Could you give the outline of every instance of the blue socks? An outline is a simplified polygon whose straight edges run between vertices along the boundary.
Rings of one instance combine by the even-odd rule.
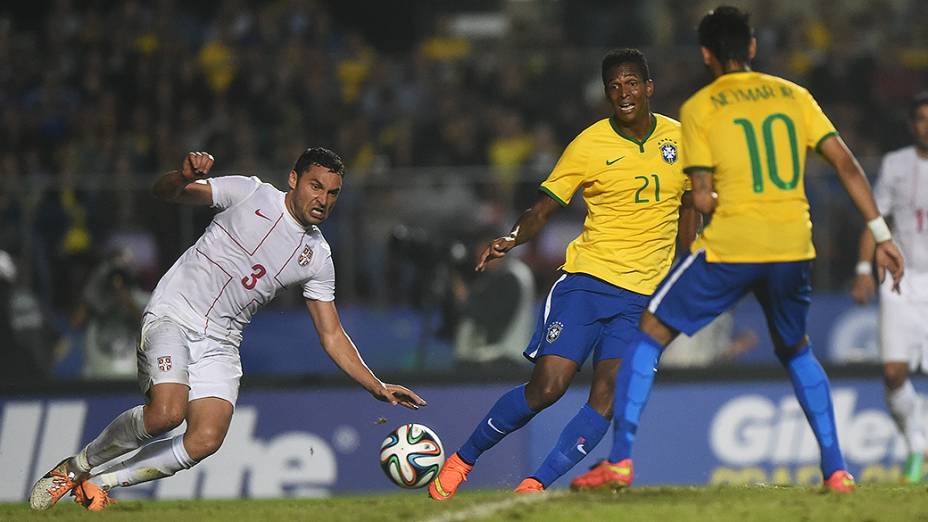
[[[522,427],[537,413],[529,408],[525,395],[525,385],[523,384],[504,394],[494,405],[469,438],[457,453],[467,464],[473,465],[482,453],[496,444],[509,433]]]
[[[631,457],[632,446],[634,442],[641,414],[649,396],[662,348],[659,343],[643,332],[639,332],[637,340],[633,342],[629,351],[630,356],[623,361],[618,372],[616,381],[613,424],[614,430],[614,441],[608,460],[615,463]]]
[[[539,468],[533,475],[546,489],[557,479],[568,471],[599,443],[609,426],[609,420],[594,410],[589,404],[585,404],[571,421],[565,427],[560,436],[556,445]]]
[[[810,344],[789,359],[781,359],[781,362],[788,372],[792,382],[796,398],[801,406],[819,444],[821,453],[821,466],[825,481],[837,470],[847,469],[838,443],[834,412],[827,375],[813,353]]]

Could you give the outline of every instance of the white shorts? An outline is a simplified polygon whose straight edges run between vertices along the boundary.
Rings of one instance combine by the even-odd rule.
[[[880,289],[880,336],[881,358],[883,362],[906,362],[911,370],[916,372],[919,368],[928,373],[928,274],[906,273],[901,283],[901,294],[892,293],[891,277],[888,273]]]
[[[139,385],[143,393],[147,393],[151,386],[162,383],[177,383],[187,385],[189,389],[188,401],[206,397],[217,397],[236,405],[242,369],[238,348],[234,345],[195,333],[168,318],[146,315],[143,319],[140,345],[137,352]]]

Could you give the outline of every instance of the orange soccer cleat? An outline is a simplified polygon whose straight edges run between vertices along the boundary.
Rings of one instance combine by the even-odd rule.
[[[826,490],[839,493],[849,493],[855,490],[856,486],[854,478],[850,473],[845,470],[839,470],[835,472],[825,481],[824,486]]]
[[[35,483],[32,489],[30,497],[30,505],[33,510],[47,510],[54,506],[62,497],[73,489],[82,478],[76,473],[68,469],[69,457],[59,463]]]
[[[513,492],[520,494],[526,494],[539,493],[545,490],[544,486],[536,479],[531,477],[528,477],[521,482],[516,488]]]
[[[463,481],[465,481],[468,474],[474,467],[466,463],[455,452],[445,463],[438,475],[429,485],[428,489],[429,495],[432,499],[439,501],[444,501],[453,497],[457,489]]]
[[[110,505],[118,503],[117,501],[109,496],[107,490],[89,481],[83,481],[76,486],[71,492],[75,502],[90,511],[101,511]]]
[[[607,460],[603,460],[584,474],[575,478],[570,485],[571,489],[577,490],[592,489],[607,487],[614,489],[619,489],[630,487],[634,478],[633,463],[631,459],[625,459],[617,463],[612,463]]]

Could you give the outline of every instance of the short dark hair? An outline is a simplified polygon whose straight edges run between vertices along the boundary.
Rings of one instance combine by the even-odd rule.
[[[745,64],[749,62],[749,50],[753,32],[749,22],[750,14],[730,6],[720,6],[704,15],[698,27],[698,36],[699,44],[709,50],[723,65],[731,61]]]
[[[914,121],[917,112],[920,107],[924,105],[928,105],[928,91],[922,91],[914,96],[910,104],[909,111],[909,119]]]
[[[342,160],[337,154],[330,150],[322,147],[313,147],[305,150],[300,156],[295,163],[293,169],[298,176],[309,170],[312,165],[318,165],[340,175],[344,175],[345,166]]]
[[[611,50],[606,54],[602,60],[602,78],[604,85],[610,80],[609,75],[613,68],[626,63],[635,64],[638,68],[643,80],[647,81],[651,79],[648,65],[645,55],[638,49],[624,48],[626,49],[617,49]]]

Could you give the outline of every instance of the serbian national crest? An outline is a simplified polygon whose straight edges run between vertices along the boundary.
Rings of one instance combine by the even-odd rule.
[[[559,322],[552,322],[548,327],[546,335],[546,340],[548,343],[552,343],[557,340],[561,333],[563,329],[564,325]]]
[[[157,359],[159,369],[163,372],[169,371],[172,367],[171,356],[162,356]]]
[[[673,165],[677,160],[678,156],[677,152],[676,143],[672,140],[668,139],[663,141],[659,144],[659,149],[661,153],[663,160],[667,163]]]
[[[298,258],[298,263],[300,266],[304,266],[308,264],[312,258],[313,252],[310,246],[306,245]]]

